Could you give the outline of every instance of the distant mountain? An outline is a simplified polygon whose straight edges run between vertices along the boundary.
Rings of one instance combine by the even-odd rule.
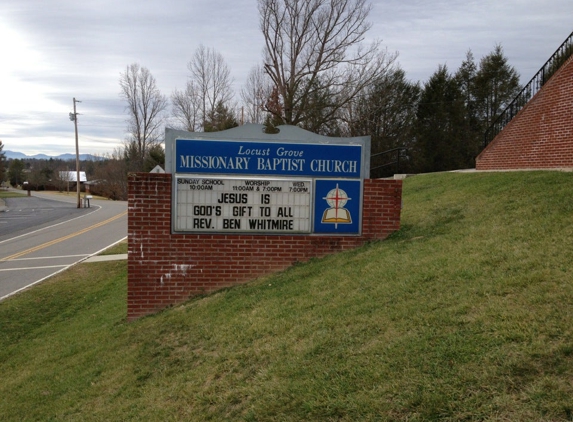
[[[3,152],[5,153],[6,158],[11,159],[18,159],[29,158],[24,154],[19,152],[15,152],[7,150]]]
[[[49,156],[45,154],[38,154],[31,156],[18,152],[6,150],[5,153],[7,159],[44,159],[48,160],[51,158],[63,160],[65,161],[70,160],[75,160],[76,156],[77,155],[68,153],[55,156]],[[104,158],[95,156],[91,154],[80,154],[79,157],[81,161],[96,161],[101,160]]]

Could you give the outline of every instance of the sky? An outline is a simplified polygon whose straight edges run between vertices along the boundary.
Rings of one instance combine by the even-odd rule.
[[[214,49],[223,56],[233,78],[236,99],[251,69],[261,62],[263,45],[256,0],[95,0],[91,1],[65,0],[0,0],[0,138],[6,150],[32,155],[40,153],[55,156],[65,153],[75,153],[74,123],[68,118],[73,109],[73,98],[77,99],[79,146],[80,153],[104,155],[121,146],[126,138],[127,116],[119,85],[120,74],[133,62],[149,69],[162,93],[169,97],[175,89],[184,90],[189,74],[187,64],[200,44]],[[471,50],[477,62],[500,44],[509,62],[520,75],[522,84],[527,83],[572,32],[573,0],[373,0],[369,20],[372,24],[366,43],[378,39],[390,53],[398,52],[398,62],[410,81],[423,83],[443,64],[454,73]]]

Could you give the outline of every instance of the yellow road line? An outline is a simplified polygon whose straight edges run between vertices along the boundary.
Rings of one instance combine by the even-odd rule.
[[[3,262],[15,259],[20,257],[37,251],[61,242],[85,233],[96,228],[100,227],[113,221],[127,214],[127,211],[122,213],[108,219],[99,223],[76,232],[62,237],[28,249],[23,251],[4,258],[0,259],[0,262]]]

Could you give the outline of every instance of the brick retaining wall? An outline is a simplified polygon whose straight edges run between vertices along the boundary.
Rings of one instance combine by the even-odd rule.
[[[532,169],[544,169],[573,168],[573,58],[570,58],[551,78],[517,115],[484,150],[476,159],[476,170]]]
[[[172,174],[136,173],[129,176],[128,211],[128,281],[127,316],[130,321],[156,312],[166,307],[186,301],[190,297],[249,281],[259,276],[282,270],[295,263],[357,247],[370,240],[383,239],[400,228],[400,219],[402,192],[402,182],[398,180],[364,180],[363,223],[362,236],[280,235],[257,235],[243,234],[237,235],[171,234],[171,206]]]

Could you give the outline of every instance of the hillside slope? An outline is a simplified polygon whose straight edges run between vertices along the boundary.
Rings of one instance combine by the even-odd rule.
[[[279,274],[201,298],[130,324],[125,322],[126,263],[84,264],[44,284],[0,304],[0,415],[6,420],[87,420],[298,421],[302,420],[373,421],[481,420],[500,421],[573,421],[573,174],[546,172],[517,173],[441,174],[419,176],[405,180],[402,230],[386,241],[371,244],[357,250],[301,264]]]

